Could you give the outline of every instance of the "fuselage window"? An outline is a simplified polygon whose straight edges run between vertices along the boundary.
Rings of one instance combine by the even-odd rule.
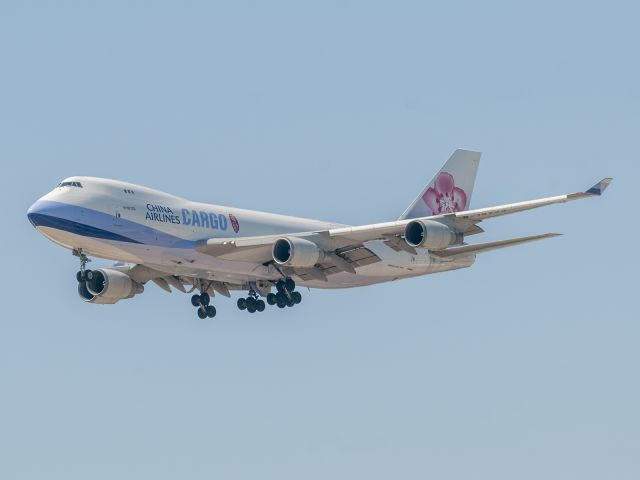
[[[58,187],[75,187],[82,188],[82,184],[79,182],[73,181],[75,182],[60,182],[62,183],[58,184]]]

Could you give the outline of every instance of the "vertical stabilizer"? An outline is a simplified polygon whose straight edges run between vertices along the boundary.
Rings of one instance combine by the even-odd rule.
[[[480,159],[481,152],[457,149],[437,174],[399,218],[400,220],[430,216],[467,210],[469,207]]]

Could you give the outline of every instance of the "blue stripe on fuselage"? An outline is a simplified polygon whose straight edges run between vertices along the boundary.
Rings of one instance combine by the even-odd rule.
[[[109,231],[81,223],[48,215],[37,213],[28,213],[28,218],[33,225],[37,227],[48,227],[88,237],[103,239],[120,241],[140,244],[141,242],[135,240]]]
[[[59,202],[44,200],[39,200],[31,207],[27,213],[29,219],[34,226],[43,226],[57,229],[89,237],[173,248],[182,248],[191,249],[195,247],[195,242],[183,239],[136,222],[95,210]]]

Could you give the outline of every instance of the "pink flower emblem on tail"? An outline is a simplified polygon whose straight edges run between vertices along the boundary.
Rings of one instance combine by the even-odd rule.
[[[460,188],[455,186],[454,177],[450,174],[446,172],[440,172],[436,178],[433,187],[429,187],[422,197],[425,203],[434,215],[456,212],[464,210],[467,204],[467,194]]]

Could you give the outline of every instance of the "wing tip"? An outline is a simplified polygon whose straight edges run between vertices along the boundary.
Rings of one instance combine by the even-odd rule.
[[[585,193],[598,196],[602,195],[611,183],[613,179],[612,177],[606,177],[588,189]]]

